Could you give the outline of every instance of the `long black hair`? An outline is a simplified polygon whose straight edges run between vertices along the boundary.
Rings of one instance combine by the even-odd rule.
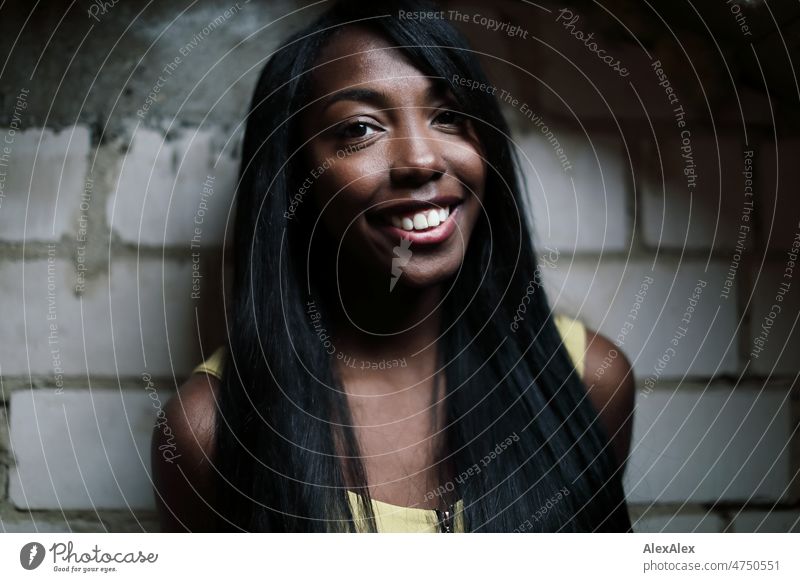
[[[255,88],[246,127],[236,202],[234,276],[228,331],[230,351],[222,379],[216,426],[219,529],[240,531],[351,531],[355,529],[345,483],[361,492],[361,507],[369,528],[374,529],[366,479],[346,400],[319,332],[326,310],[326,291],[314,275],[311,229],[318,211],[309,201],[291,205],[302,181],[298,151],[299,120],[312,97],[310,77],[327,39],[350,23],[370,28],[402,51],[424,75],[446,79],[461,78],[489,82],[463,37],[444,19],[411,20],[398,13],[438,10],[426,1],[337,2],[305,29],[295,34],[269,58]],[[607,439],[557,331],[545,293],[541,286],[510,133],[494,96],[453,83],[450,87],[461,113],[471,118],[488,164],[484,208],[475,226],[459,273],[452,280],[444,303],[439,355],[446,382],[446,451],[456,475],[473,474],[447,484],[464,503],[464,522],[468,531],[630,531],[630,523],[621,483]],[[522,296],[530,296],[523,321],[511,327]],[[309,301],[314,301],[314,318],[309,317]]]

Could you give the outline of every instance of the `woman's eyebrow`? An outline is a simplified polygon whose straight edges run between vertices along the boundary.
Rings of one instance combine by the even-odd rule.
[[[335,103],[342,101],[356,101],[365,102],[373,105],[380,106],[385,105],[389,98],[385,94],[372,89],[362,88],[349,88],[337,92],[326,98],[323,102],[322,113]]]
[[[388,107],[391,101],[389,94],[384,92],[373,89],[360,87],[353,87],[336,92],[324,99],[322,103],[322,113],[335,103],[342,101],[355,101],[367,103],[379,107]],[[449,98],[453,98],[452,94],[449,90],[448,84],[439,78],[433,78],[425,91],[425,100],[431,100]]]

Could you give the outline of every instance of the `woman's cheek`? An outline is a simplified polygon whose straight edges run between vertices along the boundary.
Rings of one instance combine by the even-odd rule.
[[[479,200],[483,200],[483,193],[486,176],[486,164],[480,153],[469,146],[464,149],[464,157],[460,161],[460,166],[466,181],[467,195],[478,198]]]
[[[350,223],[358,214],[360,207],[357,198],[352,191],[355,182],[353,181],[356,176],[350,172],[343,172],[341,168],[333,167],[317,179],[314,189],[315,197],[321,220],[331,234],[340,239]]]
[[[370,168],[364,164],[354,163],[350,160],[337,160],[334,164],[317,179],[315,190],[315,195],[320,212],[324,209],[322,219],[332,233],[341,236],[349,228],[353,227],[352,222],[367,209],[371,194],[375,189],[375,173],[370,174]]]

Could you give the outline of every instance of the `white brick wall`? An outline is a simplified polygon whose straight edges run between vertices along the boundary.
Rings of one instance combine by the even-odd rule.
[[[45,533],[96,532],[125,533],[158,532],[159,528],[154,514],[143,512],[129,513],[94,511],[91,516],[76,517],[67,512],[37,512],[30,514],[26,512],[18,512],[12,515],[0,515],[0,533],[26,533],[30,532]]]
[[[0,464],[0,503],[7,498],[8,492],[8,466]]]
[[[6,376],[43,375],[53,377],[60,366],[62,375],[86,376],[87,372],[99,376],[137,376],[146,371],[154,375],[184,374],[197,363],[198,355],[195,345],[196,329],[192,291],[192,267],[188,261],[141,259],[138,265],[134,258],[112,260],[110,284],[108,274],[88,280],[85,293],[79,298],[74,295],[75,273],[69,262],[59,259],[55,262],[53,291],[55,298],[54,311],[50,310],[48,291],[48,260],[0,262],[0,292],[5,299],[0,304],[0,316],[4,324],[0,329],[0,366]],[[202,281],[203,289],[213,284],[209,278]],[[23,309],[23,268],[25,288]],[[55,314],[55,320],[47,320],[50,314]],[[51,327],[52,323],[58,326],[54,333]]]
[[[715,533],[723,531],[725,521],[715,513],[699,509],[677,511],[664,514],[662,511],[645,508],[638,516],[635,511],[631,511],[634,531],[638,533]]]
[[[200,231],[201,246],[221,246],[226,224],[234,218],[230,208],[238,167],[230,155],[231,144],[223,155],[218,152],[229,136],[209,130],[190,131],[182,132],[166,142],[161,132],[139,127],[133,135],[127,153],[121,158],[115,192],[107,200],[107,215],[109,227],[124,241],[144,246],[175,246],[188,247],[197,227]],[[213,195],[203,197],[203,185],[209,175],[213,177]]]
[[[117,390],[99,389],[66,391],[62,394],[46,389],[14,392],[11,399],[11,438],[17,464],[11,473],[10,498],[17,508],[66,510],[77,509],[140,508],[151,509],[154,503],[149,474],[149,441],[157,410],[144,387],[140,390]]]
[[[0,408],[0,503],[7,497],[8,489],[8,468],[11,463],[11,449],[9,439],[8,422],[7,413],[5,408]]]
[[[197,363],[195,307],[204,323],[220,314],[192,298],[192,265],[188,247],[207,174],[217,176],[202,225],[201,249],[220,244],[237,167],[226,153],[217,172],[210,168],[225,136],[216,130],[182,130],[165,142],[160,132],[139,127],[127,155],[96,172],[92,202],[106,208],[106,224],[91,223],[88,276],[83,294],[75,294],[74,240],[88,148],[88,130],[79,128],[68,155],[64,140],[69,130],[45,134],[71,168],[59,187],[70,187],[72,198],[59,198],[56,236],[40,228],[42,242],[67,235],[66,244],[54,246],[53,292],[57,343],[51,345],[47,247],[31,238],[33,257],[24,262],[8,254],[0,262],[0,364],[10,416],[16,468],[9,457],[3,463],[3,413],[0,407],[0,483],[9,481],[9,499],[0,498],[0,531],[139,530],[154,527],[148,444],[155,411],[144,390],[135,390],[143,372],[162,377],[183,376]],[[695,252],[683,257],[675,221],[689,216],[685,198],[673,197],[657,257],[652,245],[659,240],[645,212],[657,201],[646,189],[641,165],[635,168],[640,193],[639,225],[632,223],[633,191],[625,149],[611,130],[590,128],[590,139],[566,130],[558,135],[573,169],[565,173],[550,144],[527,123],[515,129],[531,191],[537,245],[558,250],[555,268],[543,268],[547,292],[557,310],[578,317],[616,342],[633,363],[638,383],[634,443],[625,481],[638,531],[751,531],[768,512],[752,509],[737,515],[737,504],[780,505],[759,529],[774,532],[794,526],[796,492],[785,491],[798,462],[786,442],[797,418],[782,401],[796,366],[790,357],[800,348],[790,328],[800,308],[797,292],[787,293],[762,355],[751,361],[747,374],[782,376],[759,395],[761,384],[747,379],[734,389],[730,380],[742,371],[756,330],[770,307],[785,265],[785,242],[775,244],[745,315],[739,312],[751,295],[746,285],[755,275],[744,260],[729,298],[719,298],[729,266],[730,240],[719,234],[711,261]],[[710,244],[716,203],[695,200],[688,250],[706,251]],[[740,194],[739,143],[725,142],[723,164],[736,169],[723,177],[723,193]],[[8,217],[20,210],[7,196],[0,208],[0,227],[12,242],[23,232]],[[38,193],[29,211],[46,218],[32,222],[52,229],[52,199]],[[202,298],[215,295],[216,278],[203,254]],[[739,203],[722,208],[720,234],[738,223]],[[53,389],[56,362],[65,378],[65,391],[58,395]],[[726,509],[708,514],[696,504],[723,501]],[[699,279],[707,283],[694,307],[689,299]],[[53,172],[37,172],[34,184],[54,183]],[[636,311],[637,296],[648,276],[651,280]],[[103,144],[105,157],[113,159],[116,145]],[[793,210],[782,201],[779,224]],[[22,512],[26,506],[41,510],[33,518]],[[690,305],[693,309],[689,326],[681,321]],[[109,390],[119,376],[125,391]],[[42,389],[25,390],[29,378]],[[712,388],[703,393],[706,379],[714,377]],[[108,263],[108,240],[116,245]],[[673,343],[680,325],[687,333]]]
[[[0,164],[0,204],[0,241],[56,241],[76,226],[78,208],[86,177],[90,143],[89,129],[85,126],[72,126],[59,131],[37,128],[9,133],[9,128],[0,128],[0,156],[8,148],[8,165]]]
[[[691,146],[694,168],[697,175],[696,186],[689,188],[684,173],[686,162],[682,157],[680,132],[676,128],[660,132],[658,146],[650,139],[641,143],[643,179],[641,188],[642,206],[642,237],[644,242],[653,248],[682,250],[709,249],[731,249],[735,247],[743,208],[745,183],[742,174],[744,167],[743,148],[736,136],[730,136],[696,133],[691,136]],[[748,225],[753,226],[753,220]]]
[[[631,502],[690,503],[778,501],[787,496],[789,483],[793,473],[790,460],[790,435],[793,427],[788,396],[780,391],[767,389],[760,391],[754,386],[739,386],[734,390],[719,388],[700,389],[683,385],[671,391],[661,390],[646,395],[640,390],[637,395],[634,428],[634,444],[625,474],[625,489]]]
[[[561,131],[554,125],[549,127],[565,154],[569,169],[565,169],[549,139],[539,130],[532,129],[518,138],[519,153],[530,196],[536,244],[566,250],[604,252],[624,250],[629,245],[630,221],[627,215],[626,200],[629,190],[626,157],[621,143],[610,134],[584,136],[568,131]]]
[[[0,406],[0,464],[1,464],[9,460],[8,452],[10,451],[8,424],[9,421],[6,408]]]
[[[727,270],[718,264],[712,263],[706,272],[704,262],[686,261],[682,263],[663,260],[651,271],[651,262],[635,261],[569,262],[568,257],[561,257],[555,269],[543,269],[546,292],[556,309],[578,317],[593,329],[599,330],[618,345],[634,365],[634,371],[640,380],[652,375],[657,383],[663,378],[704,377],[733,373],[738,369],[736,330],[737,324],[736,299],[719,300],[719,293]],[[693,307],[691,299],[695,288],[701,280],[707,282]],[[687,329],[685,336],[678,338],[675,346],[672,341],[680,327]],[[682,321],[688,308],[693,308],[688,325]],[[642,287],[649,276],[653,281],[646,290]],[[637,312],[637,295],[643,296]],[[660,365],[659,360],[667,361],[665,366]]]
[[[562,5],[468,0],[443,7],[524,26],[531,38],[515,38],[472,22],[460,23],[496,85],[520,101],[504,105],[527,178],[535,244],[556,266],[543,268],[546,291],[556,310],[577,317],[610,338],[633,363],[637,384],[637,407],[632,452],[625,480],[637,532],[797,531],[800,512],[800,435],[790,435],[800,422],[796,377],[800,350],[800,265],[774,319],[767,322],[785,272],[787,251],[800,230],[800,134],[780,111],[788,105],[752,85],[738,85],[734,96],[727,71],[715,60],[716,46],[704,36],[678,27],[679,51],[636,10],[622,17],[590,3],[569,8],[579,19],[571,30],[556,20]],[[71,103],[91,67],[77,66],[70,93],[54,92],[51,58],[68,47],[56,36],[26,85],[29,105],[0,123],[21,124],[15,134],[0,126],[0,447],[0,531],[136,531],[156,529],[149,470],[149,440],[156,411],[141,378],[146,371],[156,379],[162,402],[198,361],[198,320],[206,343],[216,342],[223,315],[215,262],[231,219],[243,117],[257,71],[235,78],[303,20],[286,19],[237,50],[237,62],[196,86],[196,75],[259,25],[243,12],[205,37],[187,56],[180,49],[221,12],[212,6],[189,10],[141,62],[144,77],[136,79],[112,107],[91,95],[78,112]],[[748,242],[728,298],[721,297],[737,243],[744,199],[743,149],[754,149],[755,201]],[[687,116],[698,184],[689,196],[674,110],[651,63],[658,59]],[[183,58],[143,120],[135,116],[162,67],[180,54]],[[592,33],[597,48],[618,59],[630,74],[620,77],[570,30]],[[163,29],[161,17],[150,15],[138,32],[148,45]],[[192,298],[193,250],[202,253],[200,299]],[[771,88],[784,65],[761,60]],[[85,290],[77,293],[77,257],[86,258]],[[300,6],[293,1],[275,4],[268,14],[278,17]],[[757,357],[749,355],[766,321],[770,330]],[[104,15],[104,24],[121,24],[125,10]],[[90,208],[79,208],[88,177],[91,185]],[[63,28],[75,44],[81,39],[68,17]],[[707,282],[695,306],[689,299],[699,280]],[[776,157],[772,114],[778,114],[779,152]],[[18,87],[0,87],[12,107]],[[7,68],[22,80],[24,60]],[[202,192],[207,176],[214,176],[211,196]],[[734,18],[724,18],[725,30],[737,32]],[[558,157],[553,145],[562,146],[568,167]],[[85,248],[78,239],[79,228],[87,228]],[[741,114],[746,117],[748,146],[744,142]],[[549,143],[544,124],[559,144]],[[691,306],[690,324],[681,320]]]
[[[41,519],[37,520],[29,517],[20,519],[16,518],[11,519],[0,516],[0,533],[27,533],[31,532],[42,533],[66,533],[70,531],[69,524],[63,519],[59,522],[52,522]],[[73,526],[73,530],[77,529]]]
[[[797,368],[797,355],[800,351],[800,261],[791,279],[785,277],[786,261],[768,261],[759,275],[753,296],[753,302],[749,341],[746,347],[749,353],[756,354],[752,359],[752,372],[768,375],[793,375]],[[790,283],[789,291],[784,295],[780,295],[781,283]]]
[[[770,533],[800,533],[800,511],[788,511],[779,509],[772,511],[746,511],[739,514],[734,518],[732,525],[732,531],[739,533],[753,532]]]

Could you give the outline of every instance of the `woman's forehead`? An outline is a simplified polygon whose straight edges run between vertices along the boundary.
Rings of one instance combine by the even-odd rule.
[[[401,50],[392,47],[388,41],[378,34],[361,26],[348,26],[333,36],[323,48],[313,73],[314,83],[314,92],[318,95],[326,95],[341,89],[360,85],[378,83],[388,88],[401,88],[414,80],[424,81],[426,76],[419,70]]]

